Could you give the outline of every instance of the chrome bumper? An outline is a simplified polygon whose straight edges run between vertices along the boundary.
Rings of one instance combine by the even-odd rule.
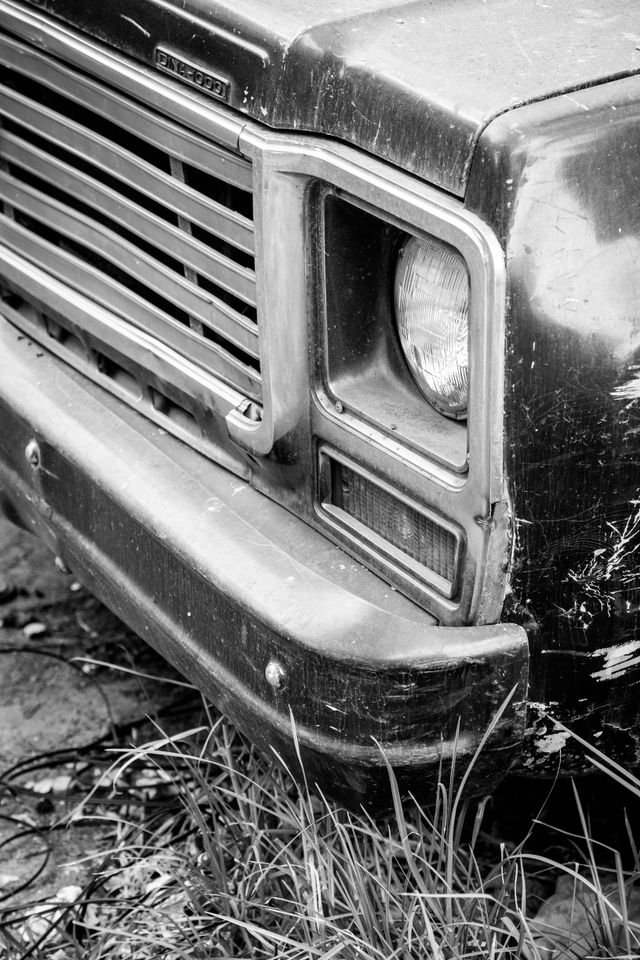
[[[523,735],[528,649],[525,631],[513,624],[445,629],[317,533],[250,486],[182,444],[24,337],[0,318],[0,488],[27,526],[41,536],[98,597],[206,692],[256,742],[285,756],[295,768],[292,717],[309,779],[348,801],[375,801],[387,780],[379,743],[404,785],[421,793],[455,752],[461,763],[471,757],[498,707],[516,689],[475,769],[478,790],[498,781],[518,754]]]

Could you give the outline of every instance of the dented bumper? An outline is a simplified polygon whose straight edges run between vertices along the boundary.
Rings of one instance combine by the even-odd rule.
[[[292,716],[309,778],[350,802],[371,799],[387,781],[379,744],[394,765],[401,782],[420,793],[455,752],[461,762],[471,757],[496,711],[511,693],[511,699],[478,763],[476,777],[479,787],[498,781],[518,754],[524,731],[524,706],[528,648],[525,631],[514,625],[444,628],[317,533],[236,477],[189,449],[33,344],[0,319],[0,488],[27,527],[40,535],[90,589],[197,684],[258,743],[294,761]]]

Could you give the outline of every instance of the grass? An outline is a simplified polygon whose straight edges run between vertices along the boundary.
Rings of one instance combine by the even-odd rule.
[[[90,879],[69,903],[32,904],[0,914],[0,955],[10,960],[81,958],[85,960],[185,960],[193,958],[262,958],[366,960],[468,960],[472,958],[546,960],[557,957],[636,957],[640,955],[640,917],[634,885],[640,876],[640,863],[631,832],[632,865],[624,869],[620,852],[603,848],[590,838],[589,822],[576,791],[578,835],[563,837],[576,856],[565,863],[527,850],[527,836],[518,845],[498,843],[487,857],[486,802],[469,801],[448,782],[441,782],[428,809],[400,796],[390,768],[394,813],[383,819],[347,811],[295,781],[277,758],[266,758],[245,741],[225,718],[212,715],[206,706],[205,724],[172,736],[158,735],[141,745],[111,748],[104,772],[66,818],[103,837]],[[558,911],[532,918],[539,874],[560,879],[565,915],[558,927]],[[593,759],[640,796],[640,782],[596,753]]]

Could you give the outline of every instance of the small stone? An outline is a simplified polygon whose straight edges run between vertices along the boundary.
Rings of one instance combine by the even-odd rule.
[[[40,781],[26,784],[24,785],[37,794],[46,795],[48,794],[59,795],[65,794],[68,791],[73,779],[70,775],[65,774],[46,778]]]
[[[82,896],[82,888],[78,885],[68,885],[57,891],[56,898],[58,902],[70,904],[70,903],[74,903]]]
[[[0,604],[5,604],[13,600],[17,595],[17,590],[15,586],[4,579],[5,578],[0,577]]]
[[[62,774],[52,778],[51,783],[51,793],[55,795],[62,795],[67,793],[73,781],[73,777],[68,774]]]
[[[54,558],[54,564],[57,570],[62,574],[69,575],[71,571],[64,561],[59,555]]]
[[[23,628],[23,632],[26,637],[30,639],[36,638],[42,636],[47,633],[47,629],[46,625],[40,622],[35,621],[25,625]]]

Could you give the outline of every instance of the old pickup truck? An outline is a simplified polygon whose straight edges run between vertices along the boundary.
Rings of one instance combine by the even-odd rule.
[[[0,0],[0,486],[7,515],[36,533],[91,590],[189,676],[260,745],[293,760],[299,748],[310,779],[351,801],[371,799],[383,788],[386,756],[404,788],[426,789],[443,764],[467,762],[492,726],[475,766],[476,787],[491,787],[511,768],[540,775],[589,767],[565,724],[626,765],[640,760],[640,166],[640,20],[635,0],[349,0]]]

